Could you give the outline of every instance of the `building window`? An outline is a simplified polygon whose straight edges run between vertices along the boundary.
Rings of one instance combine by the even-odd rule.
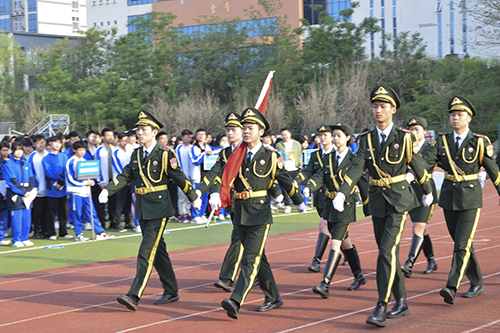
[[[28,17],[28,24],[29,32],[38,33],[38,26],[37,15],[36,13],[34,14],[29,14]]]
[[[326,4],[328,12],[329,15],[338,20],[340,20],[340,11],[348,9],[352,8],[351,7],[351,1],[349,0],[327,0],[327,4]],[[349,22],[351,19],[350,17]]]
[[[319,12],[313,10],[311,6],[317,5],[321,5],[322,7],[321,11],[327,10],[326,9],[326,1],[324,0],[304,0],[303,5],[304,19],[305,19],[311,24],[318,24],[319,22],[318,23]]]
[[[98,26],[97,25],[96,21],[95,23],[94,21],[94,27]]]
[[[111,25],[110,21],[107,21],[108,26]]]
[[[10,20],[8,19],[1,19],[0,22],[0,32],[1,30],[6,31],[10,31]]]
[[[462,17],[462,38],[463,52],[465,53],[469,52],[467,50],[467,12],[465,7],[463,8]]]
[[[127,0],[128,6],[140,5],[145,4],[155,3],[156,2],[160,0]]]
[[[14,31],[23,31],[24,29],[23,25],[23,21],[22,17],[15,17],[14,20]]]
[[[15,0],[17,1],[13,1],[13,9],[16,10],[22,10],[23,8],[22,1],[20,0]]]
[[[28,7],[28,11],[30,12],[35,11],[37,11],[37,0],[28,0],[27,3]]]
[[[439,2],[438,1],[436,10],[437,12],[437,17],[438,43],[438,56],[441,57],[443,56],[442,47],[442,11],[441,2]]]
[[[79,2],[77,1],[72,1],[72,9],[78,11],[79,7]]]
[[[100,25],[103,26],[104,25],[103,22],[100,22]]]
[[[453,1],[450,1],[449,5],[450,7],[450,53],[452,53],[453,55],[455,48],[454,38],[455,40],[454,33],[454,16],[453,5]]]
[[[10,4],[9,0],[0,0],[0,15],[9,15],[10,13]]]
[[[97,1],[95,0],[93,1],[92,2],[92,6],[96,6],[97,5]]]
[[[79,22],[79,17],[72,17],[72,24],[73,30],[78,30],[80,29]]]
[[[117,20],[114,20],[114,24],[117,25]]]

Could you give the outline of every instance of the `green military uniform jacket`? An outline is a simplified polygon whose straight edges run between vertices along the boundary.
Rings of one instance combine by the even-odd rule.
[[[383,148],[381,147],[376,129],[361,134],[359,146],[356,156],[352,161],[349,169],[344,177],[344,181],[338,190],[348,197],[353,188],[362,176],[364,171],[368,169],[369,176],[376,182],[382,180],[389,184],[385,186],[378,186],[370,185],[369,196],[369,210],[374,217],[385,217],[387,205],[391,205],[400,214],[419,206],[421,198],[417,199],[411,187],[406,180],[405,176],[411,166],[418,182],[422,187],[424,193],[431,193],[432,189],[427,171],[425,169],[425,164],[415,147],[416,137],[410,132],[394,125]],[[391,179],[396,177],[402,180],[391,184]]]
[[[169,148],[163,148],[157,143],[145,160],[143,160],[143,147],[137,149],[132,153],[130,162],[116,178],[106,186],[110,196],[116,193],[134,179],[136,183],[136,207],[135,205],[136,218],[140,220],[149,220],[168,217],[173,215],[174,211],[167,186],[169,178],[173,179],[187,196],[192,203],[197,197],[192,185],[181,170],[176,156],[173,150]],[[154,188],[155,191],[147,190],[147,188]],[[149,192],[143,194],[138,192]],[[141,176],[141,170],[144,177]]]
[[[420,200],[424,194],[422,188],[415,179],[411,183],[411,185],[415,193],[417,199]],[[429,182],[430,182],[432,188],[433,200],[433,204],[439,203],[438,202],[438,198],[436,186],[433,178],[429,178]],[[422,156],[433,146],[429,142],[425,141],[418,153],[421,157]],[[434,166],[427,165],[426,169],[428,174],[432,175],[434,171]],[[411,170],[409,171],[413,173]]]
[[[316,174],[323,166],[322,149],[319,149],[312,154],[310,160],[306,168],[297,175],[295,179],[300,186],[304,181],[306,181]],[[325,189],[323,185],[323,187],[317,190],[317,194],[313,196],[313,205],[319,210],[324,209],[325,202],[325,198],[324,194]],[[332,147],[332,151],[334,150]]]
[[[425,153],[423,157],[429,167],[436,164],[444,170],[450,176],[457,174],[459,179],[463,173],[471,180],[455,181],[458,179],[450,180],[444,179],[440,194],[439,205],[443,208],[449,210],[466,210],[479,208],[483,207],[481,186],[477,176],[482,165],[485,169],[492,180],[499,194],[500,194],[500,176],[499,169],[493,158],[493,148],[488,137],[472,133],[469,129],[469,132],[458,151],[456,151],[454,136],[454,132],[446,133],[440,133],[431,148]],[[453,163],[450,163],[446,150],[447,146],[450,156]]]
[[[344,177],[356,155],[349,150],[340,165],[337,165],[336,158],[337,154],[335,150],[324,157],[322,162],[323,166],[308,182],[306,186],[313,192],[324,187],[329,193],[336,193],[341,185],[344,183]],[[333,199],[323,195],[324,207],[323,217],[330,222],[350,223],[356,221],[355,209],[356,203],[360,199],[355,186],[352,191],[346,198],[344,205],[344,211],[340,212],[334,209],[332,203]],[[359,188],[364,207],[365,215],[370,215],[368,211],[365,207],[368,208],[369,198],[368,180],[366,175],[360,178],[357,184]]]
[[[239,174],[235,179],[233,187],[236,193],[252,190],[253,192],[262,191],[268,191],[272,187],[276,180],[290,196],[294,204],[298,205],[303,202],[303,198],[296,184],[284,168],[279,152],[261,146],[248,166],[246,159],[243,160]],[[270,204],[269,196],[267,195],[242,200],[235,199],[231,207],[233,214],[233,221],[236,225],[253,226],[268,224],[272,223],[272,214]],[[216,181],[212,188],[212,192],[220,192],[221,183]],[[222,174],[224,167],[219,174],[219,179]]]

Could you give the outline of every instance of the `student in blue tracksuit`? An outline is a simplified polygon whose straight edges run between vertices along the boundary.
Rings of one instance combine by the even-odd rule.
[[[57,212],[59,220],[59,238],[66,239],[71,239],[74,237],[68,234],[67,235],[66,225],[68,218],[67,191],[65,181],[65,169],[68,158],[65,154],[59,153],[62,145],[62,139],[58,136],[52,136],[46,140],[50,147],[50,153],[42,159],[42,163],[44,168],[46,180],[46,192],[49,222],[47,234],[46,236],[51,240],[57,240],[54,224]]]
[[[89,240],[83,233],[83,222],[89,222],[92,216],[94,224],[94,229],[97,235],[95,240],[102,240],[115,237],[106,234],[98,219],[94,206],[91,203],[91,192],[90,187],[96,183],[92,180],[85,180],[81,181],[77,180],[77,163],[81,161],[85,161],[84,155],[86,154],[86,144],[82,141],[76,141],[72,146],[74,154],[67,162],[65,175],[66,177],[66,184],[68,193],[69,209],[73,218],[76,236],[75,241],[83,242]]]
[[[8,187],[7,192],[7,203],[11,218],[12,240],[12,247],[21,247],[34,245],[28,238],[31,227],[31,205],[26,207],[23,197],[27,198],[34,193],[30,192],[34,187],[35,183],[31,167],[23,156],[23,148],[20,141],[15,141],[11,148],[12,152],[11,157],[4,165],[4,177]]]
[[[8,219],[7,196],[6,187],[6,183],[4,177],[4,170],[5,162],[9,159],[4,159],[4,157],[8,158],[10,151],[10,144],[6,141],[2,141],[0,144],[0,181],[1,185],[0,196],[0,246],[6,246],[10,245],[11,241],[5,239],[6,229],[7,231]]]

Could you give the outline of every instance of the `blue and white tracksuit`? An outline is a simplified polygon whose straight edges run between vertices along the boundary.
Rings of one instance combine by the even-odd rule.
[[[191,178],[193,186],[196,189],[200,185],[201,181],[201,172],[203,165],[205,154],[198,146],[192,145],[189,154],[189,158],[193,166],[191,171],[192,173]],[[201,197],[202,203],[200,210],[196,210],[191,205],[191,213],[192,217],[199,217],[204,215],[207,207],[208,199],[208,191]],[[210,145],[205,145],[205,150],[211,151]]]
[[[8,219],[7,196],[7,192],[5,187],[5,191],[4,193],[0,192],[0,241],[5,240],[5,234],[8,227]],[[5,161],[4,160],[0,158],[0,182],[2,182],[6,187],[6,183],[4,177],[4,165]]]
[[[104,229],[101,225],[98,218],[93,204],[91,204],[91,187],[86,185],[86,181],[81,181],[77,180],[77,159],[74,155],[67,161],[66,168],[66,183],[68,194],[68,206],[69,214],[72,218],[74,222],[74,230],[76,235],[80,235],[83,231],[83,223],[90,222],[92,217],[96,234],[103,233]],[[81,161],[85,160],[83,157]]]

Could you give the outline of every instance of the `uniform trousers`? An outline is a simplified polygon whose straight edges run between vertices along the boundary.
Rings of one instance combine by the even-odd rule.
[[[225,256],[220,270],[219,279],[223,280],[228,279],[232,281],[235,281],[240,265],[244,249],[240,239],[239,230],[234,224],[231,235],[231,243],[227,251]]]
[[[454,248],[451,268],[446,286],[458,289],[464,274],[467,276],[472,286],[480,286],[483,282],[480,267],[472,245],[473,239],[478,224],[481,208],[459,211],[443,209],[447,227],[450,234],[454,242]]]
[[[275,280],[264,250],[271,224],[263,224],[265,225],[250,226],[236,225],[239,231],[240,239],[244,249],[240,266],[241,270],[236,285],[230,298],[239,304],[242,305],[253,285],[257,275],[259,279],[259,286],[264,293],[266,302],[273,302],[279,299],[279,294]]]
[[[408,213],[397,213],[393,207],[387,204],[388,208],[383,218],[373,216],[372,219],[375,237],[379,250],[377,261],[377,275],[376,273],[377,287],[379,296],[378,301],[388,303],[390,299],[391,291],[396,299],[402,298],[406,292],[404,281],[399,260],[399,248],[401,237],[405,224]]]
[[[102,233],[104,230],[98,219],[96,212],[91,202],[91,197],[84,197],[79,195],[73,194],[68,194],[69,204],[69,213],[72,217],[74,222],[74,230],[76,235],[82,234],[83,230],[83,223],[90,222],[92,216],[95,231],[97,235],[98,234]]]
[[[128,293],[129,295],[133,295],[141,298],[147,283],[152,272],[153,266],[158,272],[165,294],[173,294],[177,293],[178,289],[174,271],[169,257],[163,237],[163,233],[167,223],[167,218],[161,218],[149,220],[140,220],[141,231],[143,236],[138,255],[136,275]]]
[[[32,219],[33,231],[36,233],[46,234],[48,229],[48,224],[51,222],[48,218],[47,205],[47,201],[46,197],[38,197],[34,198],[32,210],[31,209]]]
[[[292,201],[288,193],[280,185],[284,199],[284,202],[285,206],[291,206]],[[288,171],[289,175],[294,179],[301,171],[302,170],[298,169],[293,171]]]
[[[0,240],[5,240],[5,234],[7,229],[8,221],[8,209],[6,208],[0,208]]]
[[[47,214],[49,222],[46,236],[48,237],[56,235],[55,228],[55,224],[56,214],[57,212],[59,223],[59,237],[63,237],[67,235],[66,224],[68,220],[68,214],[67,195],[59,198],[53,197],[47,197]]]
[[[11,210],[11,221],[12,241],[13,243],[18,242],[23,242],[28,240],[29,235],[31,227],[31,209],[18,209],[16,210]]]
[[[116,207],[117,221],[120,221],[122,213],[124,216],[124,221],[127,225],[131,223],[131,187],[127,185],[123,188],[116,194],[117,198],[116,203]]]

